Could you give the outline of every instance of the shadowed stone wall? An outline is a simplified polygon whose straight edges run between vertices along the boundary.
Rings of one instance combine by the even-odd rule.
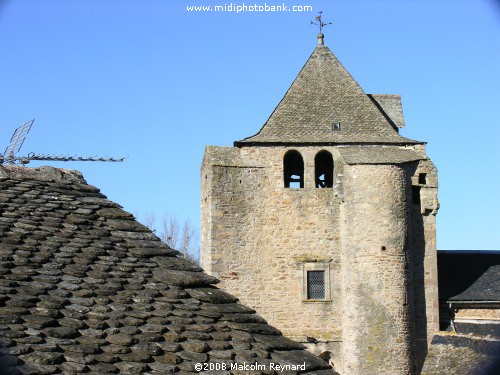
[[[422,160],[405,166],[408,180],[407,200],[409,204],[409,234],[408,245],[410,250],[408,254],[409,284],[410,320],[412,324],[412,348],[414,355],[414,366],[417,374],[421,370],[433,336],[439,329],[438,275],[437,270],[436,229],[436,216],[439,206],[437,199],[438,182],[437,177],[437,170],[430,160]],[[425,174],[425,180],[421,175]]]

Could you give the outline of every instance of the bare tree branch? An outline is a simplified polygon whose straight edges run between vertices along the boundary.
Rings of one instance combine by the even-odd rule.
[[[199,236],[198,231],[189,219],[186,219],[181,226],[176,216],[165,213],[162,215],[162,219],[158,229],[157,227],[155,211],[148,211],[144,216],[143,224],[158,235],[161,241],[165,243],[172,248],[178,250],[184,258],[189,260],[195,263],[199,263]],[[137,213],[135,216],[138,217]]]
[[[150,230],[155,231],[155,229],[156,215],[154,211],[149,211],[145,213],[145,216],[143,224],[150,229]]]

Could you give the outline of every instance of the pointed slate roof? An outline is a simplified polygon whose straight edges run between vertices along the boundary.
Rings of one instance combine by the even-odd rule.
[[[363,90],[327,46],[318,45],[281,101],[259,132],[255,135],[236,142],[235,146],[266,144],[308,144],[312,143],[331,144],[347,144],[358,143],[381,144],[409,144],[420,143],[401,136],[397,132],[385,114]],[[340,122],[341,131],[332,131],[333,122]]]
[[[237,299],[213,286],[218,280],[206,274],[197,266],[177,256],[177,252],[165,245],[148,229],[86,182],[79,173],[47,167],[36,169],[0,166],[0,373],[25,374],[102,374],[106,373],[137,374],[198,373],[196,363],[241,364],[262,364],[268,371],[270,363],[293,366],[305,364],[305,371],[298,369],[287,373],[337,374],[324,361],[304,350],[304,346],[283,337],[278,330],[270,326],[253,310],[238,303]],[[243,370],[230,373],[249,373]]]

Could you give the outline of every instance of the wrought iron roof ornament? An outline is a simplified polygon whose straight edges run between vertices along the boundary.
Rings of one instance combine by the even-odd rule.
[[[319,16],[317,16],[315,17],[315,21],[311,21],[311,24],[317,25],[319,28],[319,32],[322,33],[322,28],[324,27],[332,24],[332,22],[327,23],[323,22],[322,17],[322,15],[323,11],[319,11]]]
[[[332,22],[327,23],[323,22],[322,15],[323,11],[319,11],[319,15],[315,17],[315,21],[311,21],[311,25],[316,25],[319,27],[318,42],[319,45],[324,45],[324,35],[322,32],[323,27],[327,26],[332,24]]]

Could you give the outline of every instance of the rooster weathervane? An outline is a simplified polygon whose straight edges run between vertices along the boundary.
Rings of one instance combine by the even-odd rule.
[[[324,27],[332,24],[331,22],[327,23],[323,22],[322,15],[323,11],[319,11],[319,15],[315,17],[315,21],[311,21],[311,25],[313,24],[319,26],[319,32],[322,33],[322,28]]]

